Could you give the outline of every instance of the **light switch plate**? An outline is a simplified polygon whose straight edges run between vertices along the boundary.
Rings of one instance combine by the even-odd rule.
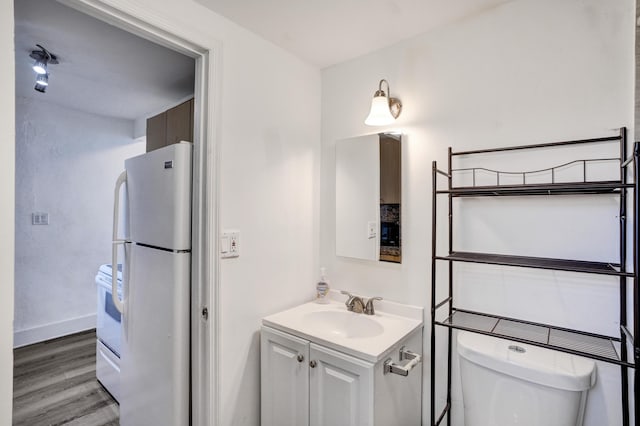
[[[240,253],[240,232],[236,230],[228,230],[224,231],[220,239],[220,248],[221,258],[230,258],[239,257]]]
[[[369,221],[367,225],[367,231],[368,239],[371,239],[376,238],[377,234],[377,222],[373,221]]]

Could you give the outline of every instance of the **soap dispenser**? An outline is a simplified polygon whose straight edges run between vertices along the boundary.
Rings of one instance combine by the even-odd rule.
[[[326,270],[323,266],[320,269],[320,275],[321,275],[320,279],[316,285],[316,303],[323,304],[329,304],[329,284],[326,278]]]

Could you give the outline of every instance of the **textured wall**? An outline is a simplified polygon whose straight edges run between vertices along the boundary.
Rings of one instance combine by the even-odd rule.
[[[110,263],[113,189],[116,178],[123,169],[125,159],[145,151],[144,143],[132,143],[133,121],[103,117],[61,107],[57,105],[25,98],[17,98],[16,103],[16,210],[15,346],[94,326],[96,307],[95,275],[100,264]],[[49,212],[49,225],[31,225],[31,212]]]
[[[335,288],[430,307],[431,209],[431,163],[434,159],[445,169],[447,146],[460,150],[616,134],[616,127],[633,125],[633,54],[635,1],[604,2],[599,0],[518,0],[370,54],[323,70],[321,225],[321,259]],[[399,265],[359,261],[335,256],[335,196],[334,141],[379,130],[403,130],[403,263]],[[588,257],[616,257],[616,209],[614,200],[576,197],[548,202],[544,211],[533,198],[506,205],[506,200],[479,199],[468,211],[476,213],[457,228],[454,248],[496,250],[514,252]],[[478,308],[495,309],[535,320],[617,334],[616,280],[600,280],[596,283],[559,273],[534,274],[529,280],[526,270],[484,268],[482,276],[463,270],[484,282],[457,293],[457,302]],[[621,425],[619,368],[599,363],[598,384],[590,396],[586,426]],[[403,100],[403,112],[396,124],[387,128],[373,128],[363,125],[373,91],[382,77],[389,80],[392,94]],[[429,368],[424,368],[424,417],[429,416]],[[446,251],[446,212],[441,212],[439,223],[440,248]],[[462,424],[460,394],[454,379],[455,425]],[[499,164],[509,170],[534,166],[503,161]],[[425,352],[430,351],[428,329],[425,333]],[[437,371],[445,371],[439,359]],[[437,389],[445,389],[442,380]]]

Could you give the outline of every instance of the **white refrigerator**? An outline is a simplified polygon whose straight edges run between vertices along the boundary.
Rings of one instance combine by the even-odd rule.
[[[120,426],[184,426],[190,423],[190,304],[192,143],[182,142],[125,160],[125,169],[116,182],[114,202],[113,256],[112,264],[118,264],[118,255],[123,253],[124,277],[122,302],[115,296],[113,302],[122,313],[122,338],[120,400]],[[126,201],[124,213],[120,211],[121,188],[124,184]],[[127,229],[128,235],[121,236],[119,229]],[[119,224],[121,216],[128,223]]]

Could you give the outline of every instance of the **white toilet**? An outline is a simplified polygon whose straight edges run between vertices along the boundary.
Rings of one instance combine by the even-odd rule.
[[[516,343],[479,334],[459,331],[457,339],[457,350],[459,357],[465,419],[464,426],[581,426],[588,390],[595,384],[596,376],[595,364],[592,360],[534,346]]]

